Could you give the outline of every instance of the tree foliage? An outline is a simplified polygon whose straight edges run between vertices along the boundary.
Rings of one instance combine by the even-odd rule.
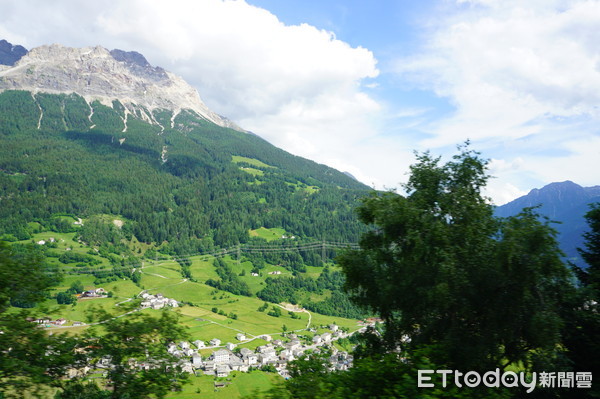
[[[584,234],[584,248],[578,249],[588,265],[587,270],[572,265],[580,283],[579,289],[571,296],[565,307],[565,330],[563,342],[566,349],[566,356],[571,364],[574,371],[594,371],[599,369],[600,342],[598,338],[600,333],[600,202],[590,205],[590,210],[585,216],[590,229]],[[597,384],[593,384],[592,389],[586,392],[570,392],[565,397],[573,398],[600,397],[600,388]]]
[[[486,370],[526,361],[531,350],[539,348],[552,348],[559,342],[561,294],[568,285],[568,273],[561,261],[554,231],[547,221],[540,221],[533,209],[526,209],[514,218],[498,219],[493,216],[493,208],[481,192],[487,181],[486,162],[466,145],[446,164],[426,153],[417,156],[417,163],[411,166],[405,197],[395,193],[374,194],[365,200],[359,209],[360,220],[373,228],[361,238],[361,249],[345,253],[339,261],[347,277],[347,286],[356,302],[379,313],[386,322],[386,338],[389,349],[400,345],[405,349],[434,344],[437,349],[432,356],[434,363],[464,369]]]
[[[74,351],[78,341],[64,335],[48,336],[46,332],[36,324],[27,320],[27,313],[23,311],[15,313],[6,311],[10,303],[33,305],[39,301],[45,299],[45,291],[56,279],[47,268],[36,246],[23,246],[11,247],[0,241],[0,393],[14,397],[23,397],[37,394],[43,385],[56,385],[67,369],[77,363],[79,358]]]
[[[183,383],[187,382],[187,373],[182,373],[177,363],[178,359],[165,351],[169,342],[177,342],[187,337],[185,330],[178,323],[177,317],[172,313],[164,311],[159,318],[137,313],[126,318],[112,319],[103,324],[103,333],[93,330],[87,333],[87,339],[90,349],[87,356],[95,361],[107,358],[109,366],[106,370],[107,385],[111,393],[111,398],[126,398],[130,399],[154,397],[162,399],[169,391],[180,388]]]
[[[248,230],[264,226],[282,228],[298,236],[341,241],[355,241],[362,228],[352,213],[352,205],[367,187],[328,167],[288,154],[256,136],[217,126],[185,111],[176,115],[171,129],[171,114],[153,116],[164,123],[164,131],[130,116],[127,123],[127,130],[123,131],[124,108],[117,100],[111,109],[97,102],[92,103],[93,115],[89,122],[90,108],[80,96],[40,94],[34,98],[24,91],[6,91],[0,94],[0,110],[2,146],[0,150],[0,197],[4,198],[0,212],[0,236],[23,240],[31,237],[31,221],[55,230],[76,229],[53,216],[57,214],[73,214],[88,220],[81,229],[82,241],[95,246],[109,243],[119,247],[121,237],[134,236],[142,242],[168,243],[164,249],[180,255],[200,252],[212,245],[227,247],[249,240]],[[232,162],[233,155],[264,161],[263,166],[250,165],[262,175],[252,175],[241,169],[245,164]],[[127,222],[119,229],[94,217],[101,214],[121,215]],[[295,254],[285,261],[292,267],[301,267]],[[168,148],[167,162],[161,162],[162,148]],[[321,261],[313,254],[308,254],[311,264]],[[44,110],[42,122],[38,130],[40,107]]]
[[[576,272],[582,284],[586,289],[591,299],[600,302],[600,203],[591,204],[590,209],[585,216],[589,226],[589,230],[583,234],[584,240],[584,248],[579,249],[580,254],[588,266],[585,270],[576,267]]]
[[[60,276],[47,266],[44,260],[44,256],[36,246],[32,245],[14,245],[10,246],[0,240],[0,313],[4,312],[9,305],[21,307],[31,307],[37,302],[46,298],[48,288],[58,280]]]

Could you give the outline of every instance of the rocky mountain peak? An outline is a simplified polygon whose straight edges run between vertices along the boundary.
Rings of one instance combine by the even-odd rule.
[[[4,40],[0,40],[0,65],[5,65],[12,66],[21,58],[26,54],[27,54],[27,50],[22,46],[18,45],[14,45],[3,39]]]
[[[212,111],[203,103],[197,91],[181,78],[159,67],[153,67],[141,53],[116,50],[110,51],[101,46],[78,48],[67,47],[57,44],[52,44],[34,48],[18,60],[14,65],[0,68],[0,91],[11,89],[24,90],[33,92],[62,93],[77,93],[89,102],[97,100],[108,106],[112,106],[112,100],[118,100],[132,111],[137,108],[142,107],[149,111],[157,109],[165,109],[177,112],[183,109],[191,109],[207,120],[221,126],[241,129]]]

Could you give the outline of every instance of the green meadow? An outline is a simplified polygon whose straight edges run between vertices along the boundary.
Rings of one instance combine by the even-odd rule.
[[[267,241],[271,241],[275,240],[280,239],[286,234],[285,230],[280,228],[271,228],[269,229],[264,227],[260,227],[260,228],[248,231],[251,237],[258,237],[266,240]]]
[[[263,392],[269,389],[275,384],[283,381],[282,377],[274,373],[268,373],[257,371],[245,373],[234,371],[226,378],[219,378],[203,375],[197,377],[193,375],[190,379],[190,383],[185,385],[182,391],[169,394],[167,398],[189,399],[200,397],[210,399],[235,399],[244,397],[256,392]],[[215,387],[215,382],[222,382],[226,386],[218,388]]]
[[[294,332],[311,340],[314,333],[306,330],[307,326],[316,329],[317,333],[325,332],[324,327],[334,323],[355,332],[359,327],[356,320],[321,315],[313,312],[296,312],[297,318],[293,318],[284,308],[278,318],[266,313],[278,304],[270,303],[266,311],[258,311],[265,302],[254,296],[250,297],[237,295],[205,285],[207,279],[220,279],[215,269],[213,256],[199,255],[189,257],[191,280],[183,278],[180,264],[175,259],[150,260],[144,259],[136,270],[142,274],[137,284],[130,279],[121,278],[117,280],[96,284],[96,278],[89,270],[112,270],[108,260],[91,251],[89,246],[75,240],[76,233],[39,232],[23,243],[55,240],[46,251],[54,251],[54,257],[49,257],[49,262],[57,265],[63,274],[63,280],[51,290],[51,296],[66,290],[74,283],[81,283],[86,291],[101,287],[111,294],[109,298],[81,298],[71,305],[59,305],[55,299],[48,299],[31,310],[31,316],[38,317],[63,318],[68,321],[61,327],[52,326],[46,330],[50,333],[80,334],[97,325],[95,332],[102,334],[99,316],[105,313],[115,317],[134,311],[139,311],[140,295],[143,291],[153,294],[160,293],[166,297],[176,299],[183,306],[166,310],[178,313],[180,324],[186,327],[190,340],[208,341],[217,337],[223,344],[230,342],[241,348],[255,349],[268,342],[258,337],[263,334],[269,334],[274,339],[282,338],[285,332]],[[200,396],[208,398],[240,398],[256,392],[265,391],[283,380],[278,374],[256,371],[248,373],[233,372],[227,379],[204,375],[190,376],[190,383],[184,386],[182,391],[169,394],[168,398],[194,398]],[[238,261],[236,253],[222,258],[240,279],[247,283],[253,296],[264,288],[266,278],[290,277],[292,273],[281,266],[266,264],[257,276],[252,276],[253,264],[242,255]],[[100,263],[82,270],[75,264],[64,264],[58,261],[58,256],[68,251],[91,256]],[[277,240],[288,233],[282,229],[261,227],[250,231],[250,235],[270,241]],[[151,247],[134,239],[126,244],[137,252],[143,253]],[[307,293],[303,299],[314,301],[326,299],[330,294],[327,289],[321,294]],[[308,266],[304,274],[317,279],[323,268]],[[161,310],[143,309],[144,313],[158,316]],[[210,356],[214,349],[200,350],[202,357]],[[246,340],[241,342],[235,337],[239,333],[245,333]],[[225,383],[217,388],[215,382]],[[113,217],[107,217],[107,221],[112,223]],[[269,274],[277,271],[282,274]]]

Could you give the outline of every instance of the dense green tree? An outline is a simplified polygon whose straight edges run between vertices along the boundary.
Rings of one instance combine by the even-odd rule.
[[[401,347],[404,351],[433,344],[432,361],[441,366],[470,370],[488,370],[521,362],[528,366],[531,351],[540,348],[552,349],[559,343],[561,326],[560,305],[563,293],[569,285],[568,272],[562,262],[554,231],[545,220],[541,222],[533,210],[527,209],[517,216],[500,220],[493,216],[493,207],[481,193],[488,179],[486,161],[466,145],[446,164],[426,153],[417,156],[417,163],[411,166],[405,196],[394,193],[374,194],[365,200],[359,209],[359,218],[373,229],[361,238],[361,249],[346,253],[338,259],[347,277],[347,286],[354,300],[380,314],[386,322],[385,338],[388,350]]]
[[[83,292],[85,287],[84,287],[83,283],[79,280],[75,280],[77,281],[73,282],[68,290],[69,293],[74,294],[78,294]]]
[[[584,248],[579,249],[580,254],[589,267],[585,269],[576,268],[577,275],[591,300],[595,300],[596,302],[600,302],[600,203],[591,204],[590,209],[585,216],[589,226],[589,231],[584,233]]]
[[[65,384],[62,390],[56,393],[54,399],[111,399],[111,394],[109,391],[103,390],[94,382],[83,383],[79,381],[73,381]]]
[[[267,314],[270,316],[276,317],[280,317],[282,314],[282,313],[281,309],[277,306],[272,306],[272,308]]]
[[[44,260],[44,256],[40,249],[33,245],[21,246],[10,246],[0,240],[0,313],[4,312],[10,304],[14,305],[22,305],[19,307],[30,307],[38,301],[45,299],[47,290],[57,279],[57,275],[53,275]]]
[[[0,358],[0,396],[13,397],[22,397],[39,394],[44,385],[58,385],[67,368],[77,364],[78,358],[74,351],[77,341],[73,338],[62,335],[50,336],[36,324],[27,320],[27,312],[6,312],[8,305],[17,298],[28,303],[33,304],[45,298],[44,292],[55,280],[49,273],[36,247],[32,246],[11,247],[0,241],[0,346],[2,354]]]
[[[579,268],[573,265],[575,272],[579,279],[580,285],[565,306],[565,316],[566,320],[563,343],[567,350],[566,355],[571,364],[574,371],[579,372],[597,371],[600,367],[600,343],[598,339],[600,333],[600,203],[591,204],[591,210],[585,216],[590,229],[584,234],[584,248],[578,249],[588,265],[587,269]],[[599,384],[593,384],[591,390],[574,390],[567,393],[566,398],[585,398],[589,397],[600,398],[600,388]]]
[[[77,299],[74,295],[67,291],[68,292],[59,292],[56,297],[57,303],[60,304],[71,304],[76,303]]]
[[[110,365],[107,369],[107,385],[110,389],[112,398],[142,399],[151,397],[162,398],[171,390],[180,388],[183,383],[187,382],[187,373],[182,373],[177,363],[178,359],[165,351],[168,343],[175,342],[188,338],[184,329],[178,323],[178,319],[173,313],[165,311],[157,318],[137,313],[128,317],[108,320],[101,328],[105,331],[100,332],[92,330],[87,335],[90,350],[87,355],[96,362],[107,358]]]
[[[450,384],[446,388],[430,389],[422,389],[417,386],[416,376],[419,369],[435,369],[435,365],[431,364],[426,355],[418,351],[409,358],[405,356],[401,357],[396,354],[390,353],[384,354],[380,353],[357,359],[352,368],[341,372],[329,372],[330,353],[326,351],[319,353],[311,354],[292,362],[288,367],[291,377],[286,383],[276,387],[263,396],[268,398],[321,399],[352,398],[371,399],[380,398],[441,399],[474,399],[478,398],[499,399],[506,399],[512,397],[507,389],[489,388],[482,387],[475,389],[461,389]]]

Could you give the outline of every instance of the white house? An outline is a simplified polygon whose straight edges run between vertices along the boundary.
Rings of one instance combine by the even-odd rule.
[[[230,366],[225,364],[221,364],[216,366],[216,373],[217,377],[227,377],[231,371]]]
[[[182,349],[189,349],[190,347],[190,346],[189,342],[185,341],[181,341],[179,344],[179,347]]]
[[[171,354],[176,357],[181,358],[183,356],[183,352],[179,350],[174,350]]]
[[[335,324],[331,324],[330,326],[329,324],[329,329],[334,332],[338,330],[339,327]]]
[[[258,337],[266,341],[270,342],[272,339],[273,338],[269,335],[265,334]]]
[[[193,356],[196,353],[195,350],[191,349],[192,348],[188,348],[183,350],[184,355],[189,357]]]
[[[227,350],[228,350],[232,351],[236,346],[235,344],[228,342],[225,346]]]
[[[201,340],[196,340],[192,342],[195,346],[199,349],[205,348],[205,342]]]
[[[243,357],[247,356],[254,353],[253,351],[247,348],[241,348],[240,351],[240,355]]]
[[[300,348],[301,347],[301,343],[299,340],[295,339],[292,340],[286,344],[286,347],[291,350],[296,350]]]
[[[193,373],[194,371],[192,363],[188,361],[180,361],[179,365],[181,368],[183,373],[184,372],[189,373]]]
[[[314,344],[318,344],[317,345],[321,343],[322,341],[322,340],[321,336],[317,335],[315,335],[312,340]]]
[[[222,350],[215,351],[213,354],[213,359],[216,365],[217,364],[228,363],[230,359],[230,351],[229,351],[225,349],[220,349]]]
[[[237,340],[242,341],[246,340],[246,336],[242,333],[238,333],[236,336]]]
[[[237,356],[233,354],[230,356],[230,360],[229,364],[232,370],[237,371],[241,371],[241,369],[244,365],[243,361]]]
[[[140,305],[141,308],[147,308],[151,307],[152,303],[149,301],[142,301]]]
[[[215,338],[213,339],[209,342],[210,346],[220,346],[221,342],[222,341],[216,338]]]
[[[204,361],[204,366],[205,374],[212,375],[210,374],[214,374],[215,367],[215,363],[212,361],[206,361],[205,363]]]
[[[200,354],[196,353],[195,352],[192,356],[192,365],[197,368],[201,367],[202,365],[202,358]]]
[[[258,355],[246,348],[243,348],[240,352],[241,354],[242,352],[242,357],[245,364],[249,365],[253,365],[258,363]],[[247,352],[242,351],[246,349]]]
[[[322,342],[323,341],[327,343],[330,342],[332,337],[331,333],[327,332],[326,332],[321,335]]]
[[[288,349],[284,349],[286,350],[281,351],[279,355],[280,359],[290,361],[294,360],[295,358],[292,350]]]

